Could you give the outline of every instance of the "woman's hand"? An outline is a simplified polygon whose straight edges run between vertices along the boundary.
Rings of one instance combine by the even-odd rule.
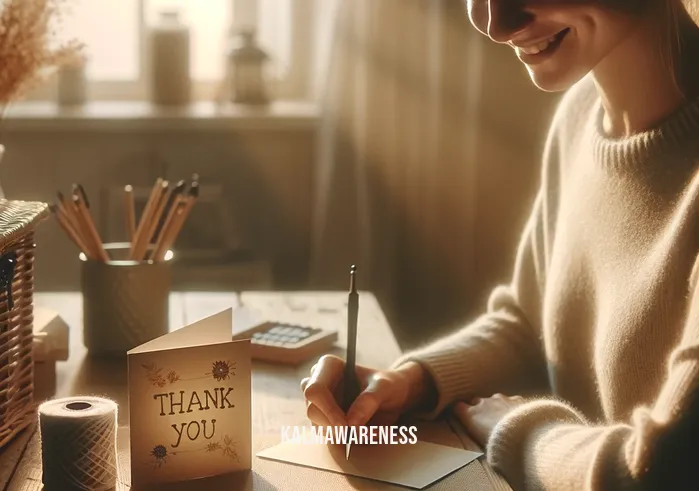
[[[310,377],[302,379],[301,385],[306,401],[308,418],[317,426],[356,426],[369,424],[376,425],[392,425],[402,413],[424,401],[429,393],[425,371],[417,363],[408,363],[395,370],[379,371],[361,366],[356,366],[356,373],[362,391],[345,415],[337,401],[342,392],[342,382],[345,363],[343,359],[326,354],[311,369]]]
[[[515,396],[511,397],[500,394],[496,394],[491,397],[482,399],[476,397],[469,405],[461,401],[455,405],[454,411],[457,416],[465,427],[468,433],[482,448],[486,447],[489,438],[494,428],[505,415],[525,402],[521,396]]]

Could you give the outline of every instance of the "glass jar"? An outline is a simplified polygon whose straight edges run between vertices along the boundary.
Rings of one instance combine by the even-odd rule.
[[[267,85],[266,66],[270,58],[268,54],[257,45],[254,30],[248,29],[240,32],[232,41],[228,58],[231,77],[231,100],[238,104],[266,104],[270,101],[269,92]]]

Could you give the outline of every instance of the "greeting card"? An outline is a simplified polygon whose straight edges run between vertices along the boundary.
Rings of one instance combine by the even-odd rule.
[[[229,309],[144,344],[128,352],[131,476],[131,484],[134,489],[146,489],[149,484],[184,481],[251,469],[251,365],[249,340],[232,341],[233,309]]]

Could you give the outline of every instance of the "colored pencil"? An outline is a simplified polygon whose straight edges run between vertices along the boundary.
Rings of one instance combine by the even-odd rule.
[[[129,243],[133,243],[135,235],[136,229],[135,207],[134,202],[133,187],[127,184],[124,188],[124,204],[125,226]]]

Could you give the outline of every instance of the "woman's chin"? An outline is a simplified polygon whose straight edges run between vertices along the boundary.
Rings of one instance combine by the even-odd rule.
[[[532,67],[527,66],[527,70],[534,85],[541,90],[547,92],[560,92],[568,90],[585,76],[589,72],[584,70],[572,70],[568,68],[555,69],[539,67],[538,66]]]

